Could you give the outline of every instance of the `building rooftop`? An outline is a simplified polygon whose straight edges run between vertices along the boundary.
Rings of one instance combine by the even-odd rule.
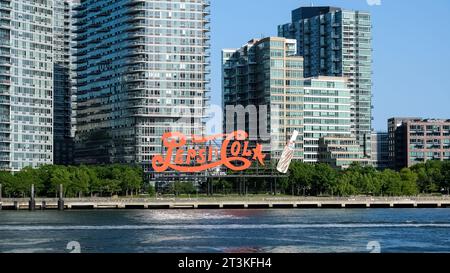
[[[427,123],[425,122],[432,123],[446,123],[450,122],[450,119],[431,118],[425,118],[409,117],[405,118],[401,117],[395,117],[393,118],[388,119],[391,120],[396,120],[404,122],[416,122]]]
[[[316,7],[301,7],[296,9],[292,11],[292,21],[295,22],[305,19],[308,19],[313,17],[331,12],[339,11],[342,10],[341,8],[328,6],[320,6]]]

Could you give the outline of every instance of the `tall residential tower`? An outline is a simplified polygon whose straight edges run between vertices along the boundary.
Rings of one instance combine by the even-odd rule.
[[[364,149],[366,156],[370,156],[371,144],[370,146],[372,115],[372,76],[371,15],[366,12],[345,10],[333,7],[302,7],[292,11],[292,22],[278,27],[279,36],[297,40],[298,54],[304,57],[304,65],[305,77],[322,76],[345,76],[348,80],[348,86],[351,91],[351,120],[352,132],[356,137],[358,142]]]
[[[71,80],[71,42],[72,38],[71,23],[71,8],[74,0],[62,0],[58,1],[54,1],[53,16],[54,20],[53,27],[53,56],[54,66],[53,70],[54,98],[54,119],[53,123],[54,139],[54,164],[61,165],[69,165],[73,163],[74,135],[73,97]]]
[[[188,135],[195,134],[200,136],[203,132],[203,124],[208,97],[209,49],[209,0],[179,0],[167,1],[145,0],[82,0],[75,8],[75,51],[77,110],[76,163],[122,163],[141,164],[150,177],[152,156],[162,152],[161,138],[165,132],[176,130]]]
[[[31,1],[7,0],[0,0],[0,170],[6,170],[17,171],[27,166],[34,167],[53,163],[53,95],[54,90],[53,73],[53,1],[49,0]]]

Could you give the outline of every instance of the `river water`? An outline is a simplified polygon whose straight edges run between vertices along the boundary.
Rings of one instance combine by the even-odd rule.
[[[391,252],[450,252],[450,209],[317,209],[307,210],[295,209],[281,210],[276,209],[266,210],[117,210],[97,211],[93,210],[79,211],[38,211],[34,212],[20,211],[0,211],[0,252],[61,252],[80,251],[84,253],[113,253],[120,252],[133,253],[137,252],[154,253],[158,252],[167,253],[178,252],[259,253],[274,252],[291,253],[368,252],[372,251]]]

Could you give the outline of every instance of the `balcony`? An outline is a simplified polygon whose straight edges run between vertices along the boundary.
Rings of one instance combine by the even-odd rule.
[[[144,55],[148,53],[145,49],[138,49],[131,51],[127,53],[126,53],[125,57],[130,57],[140,55]]]
[[[209,6],[205,6],[203,10],[203,14],[206,15],[207,15],[211,14],[211,10]]]
[[[1,40],[0,43],[0,47],[5,47],[10,48],[10,42],[9,41]]]
[[[125,4],[125,6],[134,6],[140,4],[145,4],[146,1],[144,0],[133,0]]]
[[[3,19],[10,20],[11,18],[10,14],[6,13],[0,13],[0,19]]]
[[[126,81],[130,83],[137,82],[145,81],[146,79],[143,77],[128,77],[127,76]]]
[[[139,17],[144,17],[145,19],[145,13],[143,12],[141,11],[145,11],[145,5],[137,5],[135,6],[134,6],[130,8],[128,8],[125,12],[125,14],[134,14],[140,12],[142,12],[138,17],[141,16]],[[135,16],[137,16],[136,14]]]
[[[130,35],[129,36],[130,39],[142,37],[147,35],[148,34],[144,31],[136,31],[134,32]],[[139,28],[144,28],[144,26],[140,26],[142,27],[136,27]]]
[[[11,74],[12,73],[8,70],[0,70],[0,76],[10,76]]]
[[[11,127],[10,129],[8,125],[5,126],[3,125],[1,126],[0,127],[0,134],[1,132],[4,136],[6,134],[10,134],[11,132]]]
[[[75,12],[72,16],[72,18],[77,19],[81,19],[85,17],[86,17],[87,14],[85,10],[84,12],[78,11],[80,12]],[[76,10],[76,7],[74,7],[73,10]]]
[[[147,86],[139,84],[129,84],[128,86],[127,84],[127,89],[130,90],[146,89],[148,88]]]
[[[149,61],[149,60],[141,58],[130,58],[124,63],[129,64],[145,63]]]
[[[146,44],[146,42],[144,41],[142,41],[138,40],[140,41],[135,41],[128,43],[127,47],[134,47],[145,46]]]
[[[4,21],[6,20],[2,20],[0,23],[0,29],[8,31],[11,29],[10,23],[9,22],[5,23]]]
[[[150,69],[145,66],[141,65],[134,65],[136,66],[132,66],[128,68],[127,72],[132,73],[143,71]]]
[[[0,4],[0,10],[5,10],[10,11],[11,9],[11,8],[10,4],[8,4],[3,2],[1,3]]]
[[[211,39],[210,35],[203,35],[203,39],[206,40],[211,40]]]

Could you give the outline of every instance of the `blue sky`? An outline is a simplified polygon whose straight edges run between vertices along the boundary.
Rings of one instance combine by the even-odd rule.
[[[221,105],[221,86],[220,53],[222,48],[238,48],[250,39],[277,35],[277,24],[290,22],[291,10],[301,6],[320,5],[330,5],[350,9],[370,11],[372,15],[374,59],[373,65],[374,75],[373,102],[375,107],[373,113],[374,118],[373,129],[378,130],[386,130],[388,118],[396,116],[414,116],[426,118],[450,118],[450,0],[381,0],[381,5],[369,5],[366,0],[223,0],[211,0],[211,19],[212,103]]]

